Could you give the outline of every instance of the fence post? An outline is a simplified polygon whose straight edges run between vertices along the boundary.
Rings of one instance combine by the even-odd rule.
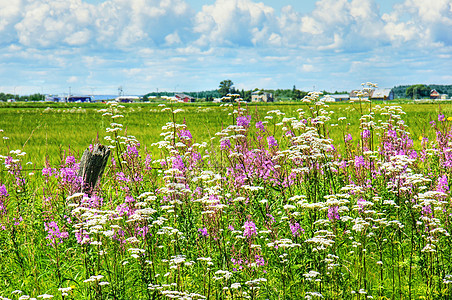
[[[110,149],[106,146],[99,144],[95,144],[91,151],[89,146],[84,152],[80,162],[80,166],[78,176],[81,176],[83,181],[82,182],[81,191],[90,195],[96,186],[97,182],[99,181],[103,174],[105,168],[107,164],[110,153]]]

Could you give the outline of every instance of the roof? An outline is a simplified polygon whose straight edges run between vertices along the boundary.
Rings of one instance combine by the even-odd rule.
[[[116,100],[131,99],[138,100],[141,98],[137,96],[120,96],[116,98]]]
[[[333,94],[331,95],[325,95],[325,97],[330,97],[336,99],[349,98],[349,94]]]
[[[380,89],[375,89],[372,94],[371,97],[374,98],[388,98],[390,94],[391,90],[390,88],[382,88]]]

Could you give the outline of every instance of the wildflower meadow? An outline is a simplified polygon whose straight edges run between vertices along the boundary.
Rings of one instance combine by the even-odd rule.
[[[262,113],[240,99],[218,107],[227,112],[220,129],[207,140],[199,140],[180,106],[160,104],[157,112],[166,121],[152,140],[138,140],[131,129],[126,130],[128,121],[123,112],[126,108],[113,101],[97,109],[96,117],[106,128],[96,142],[108,146],[110,153],[105,171],[99,183],[87,191],[83,187],[84,178],[79,175],[80,155],[66,148],[56,163],[46,160],[45,165],[34,172],[28,171],[25,151],[2,147],[0,171],[0,299],[379,299],[452,299],[452,209],[450,191],[452,168],[452,116],[439,109],[433,120],[422,120],[422,134],[415,134],[401,106],[386,104],[377,105],[364,100],[347,104],[357,117],[352,120],[313,92],[304,98],[293,115],[274,109]],[[9,132],[3,131],[1,135],[6,144]]]

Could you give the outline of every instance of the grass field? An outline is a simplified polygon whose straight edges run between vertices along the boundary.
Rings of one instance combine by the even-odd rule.
[[[1,134],[0,161],[0,299],[255,299],[452,299],[452,206],[450,190],[452,181],[452,108],[450,103],[422,104],[404,103],[322,103],[316,98],[306,98],[305,102],[239,105],[138,103],[121,106],[116,104],[0,103],[0,124]],[[80,154],[98,139],[111,150],[103,178],[94,186],[87,186],[86,176],[78,176]]]
[[[8,137],[0,146],[0,152],[5,154],[12,150],[20,149],[28,154],[24,157],[38,167],[42,167],[47,159],[54,164],[59,161],[63,151],[71,150],[77,156],[99,137],[101,144],[106,134],[105,129],[109,124],[109,120],[101,115],[97,110],[105,108],[106,104],[96,103],[0,103],[0,127],[3,131],[2,135]],[[215,134],[230,123],[233,117],[229,115],[234,109],[211,103],[192,103],[188,104],[174,104],[175,109],[185,110],[178,114],[176,122],[180,123],[184,121],[191,129],[194,139],[198,142],[209,141]],[[123,123],[129,135],[133,135],[145,146],[149,146],[160,139],[161,127],[171,120],[171,116],[167,113],[161,112],[162,108],[158,107],[158,103],[135,103],[125,104]],[[440,111],[447,115],[452,115],[452,106],[444,101],[437,104],[414,104],[411,100],[392,104],[401,105],[406,114],[405,119],[414,137],[427,136],[429,121],[435,120]],[[303,103],[285,102],[284,103],[256,104],[251,103],[247,105],[250,112],[254,118],[263,118],[267,111],[276,110],[286,113],[286,117],[292,117],[297,116],[297,110],[301,108],[306,110],[307,106]],[[358,103],[329,103],[329,110],[333,111],[332,120],[345,116],[350,124],[349,128],[352,132],[359,130],[360,107]],[[335,140],[343,140],[340,131],[329,129],[331,137]],[[392,103],[377,103],[372,105],[384,106]],[[155,149],[148,150],[155,153]],[[364,106],[366,112],[369,108]]]

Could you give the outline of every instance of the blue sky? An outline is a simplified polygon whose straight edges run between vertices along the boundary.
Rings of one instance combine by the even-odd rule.
[[[361,82],[374,81],[381,87],[418,83],[435,84],[452,84],[452,0],[324,0],[312,1],[290,0],[212,0],[208,1],[190,0],[0,0],[0,91],[19,94],[40,93],[66,93],[71,89],[72,93],[85,94],[116,94],[120,85],[126,94],[142,94],[152,91],[196,91],[216,89],[221,80],[230,78],[238,89],[271,88],[297,88],[305,90],[349,90],[360,87]]]

